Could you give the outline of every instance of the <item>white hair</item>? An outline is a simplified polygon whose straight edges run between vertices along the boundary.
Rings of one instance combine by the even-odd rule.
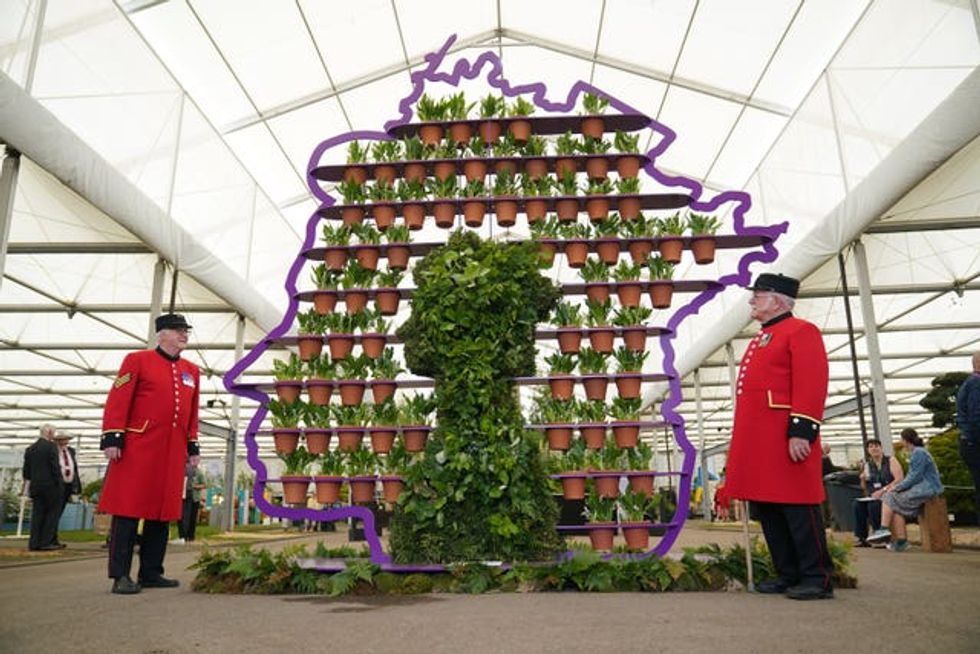
[[[40,436],[47,439],[53,439],[57,430],[55,426],[49,423],[44,423],[40,428]]]
[[[789,296],[775,291],[771,291],[772,295],[778,299],[788,310],[792,311],[795,305],[795,298]]]

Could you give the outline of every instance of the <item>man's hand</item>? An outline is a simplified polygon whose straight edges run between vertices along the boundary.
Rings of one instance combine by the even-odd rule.
[[[122,452],[120,447],[106,447],[103,451],[107,459],[111,461],[120,460]]]
[[[811,449],[810,443],[806,439],[794,437],[789,438],[788,450],[789,456],[793,462],[802,462],[809,456]]]
[[[197,468],[199,466],[201,458],[200,455],[191,455],[189,458],[189,462],[193,468]]]

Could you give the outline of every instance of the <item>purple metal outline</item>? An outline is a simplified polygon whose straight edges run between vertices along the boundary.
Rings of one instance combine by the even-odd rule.
[[[745,192],[727,191],[702,201],[703,186],[698,182],[682,176],[670,176],[656,169],[656,160],[676,140],[676,132],[650,118],[648,127],[661,137],[647,154],[651,161],[642,169],[662,186],[686,189],[692,197],[691,210],[711,212],[730,202],[735,203],[733,214],[735,234],[763,236],[773,239],[758,251],[748,252],[740,258],[736,272],[719,278],[720,286],[703,291],[675,310],[666,326],[671,332],[659,337],[664,356],[662,370],[670,376],[668,398],[663,402],[661,413],[664,420],[675,425],[675,438],[684,454],[677,507],[687,507],[692,487],[683,481],[692,477],[697,451],[687,437],[683,419],[675,410],[682,400],[681,381],[675,363],[676,354],[672,342],[678,326],[730,285],[747,286],[751,280],[750,265],[775,261],[779,253],[774,242],[788,230],[788,222],[767,226],[745,226],[745,215],[751,206],[751,197]],[[457,87],[462,78],[473,79],[483,74],[484,66],[491,66],[486,75],[487,83],[509,97],[530,94],[536,107],[549,112],[572,112],[580,94],[591,93],[606,97],[614,109],[624,113],[643,113],[583,80],[573,84],[563,102],[547,100],[547,86],[541,82],[513,86],[502,76],[502,63],[494,51],[483,52],[472,63],[466,58],[457,59],[451,72],[437,72],[458,35],[452,34],[440,49],[425,56],[426,67],[411,74],[413,90],[399,102],[400,117],[384,124],[385,131],[411,121],[413,104],[422,96],[426,82],[441,82]],[[275,517],[324,521],[354,518],[362,520],[373,563],[390,564],[391,558],[383,550],[375,531],[373,514],[364,507],[347,507],[326,510],[294,509],[272,505],[262,496],[262,488],[267,479],[267,469],[259,457],[255,435],[268,410],[261,405],[249,423],[245,436],[248,462],[257,473],[253,494],[257,508]],[[306,260],[303,254],[315,241],[319,219],[315,210],[308,223],[305,241],[288,273],[284,286],[289,300],[283,319],[265,339],[230,369],[223,379],[226,390],[264,404],[270,398],[260,391],[237,387],[233,381],[263,354],[273,340],[282,337],[292,324],[298,310],[296,280]],[[307,182],[312,194],[326,207],[336,202],[319,184],[312,172],[327,149],[358,139],[391,140],[387,132],[355,131],[328,138],[315,148],[308,163]],[[678,510],[666,533],[652,550],[631,557],[664,556],[676,540],[686,519],[686,512]]]

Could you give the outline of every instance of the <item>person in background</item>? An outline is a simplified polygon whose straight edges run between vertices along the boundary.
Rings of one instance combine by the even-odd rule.
[[[821,470],[821,474],[824,476],[840,470],[838,466],[834,464],[830,455],[832,449],[829,444],[824,444],[822,447]]]
[[[113,579],[112,592],[118,594],[135,594],[148,587],[169,588],[179,586],[179,581],[164,577],[164,563],[170,522],[180,518],[187,457],[196,466],[200,460],[198,442],[199,368],[179,356],[187,346],[190,326],[181,314],[164,314],[155,319],[158,347],[127,354],[113,383],[105,404],[101,448],[109,462],[98,510],[113,516],[110,532],[108,576]],[[138,584],[129,577],[139,522],[143,519]]]
[[[980,524],[980,350],[972,355],[972,373],[959,388],[956,399],[956,423],[960,432],[959,449],[962,460],[970,472],[973,481],[975,498],[975,507],[978,517],[978,524]]]
[[[185,480],[181,519],[178,523],[178,538],[170,542],[177,544],[184,544],[195,540],[198,512],[201,501],[201,493],[206,487],[206,481],[204,475],[199,466],[194,466],[189,459],[185,468]]]
[[[81,494],[81,484],[79,476],[75,451],[69,444],[72,436],[65,432],[56,432],[55,441],[58,447],[58,460],[63,482],[63,490],[61,506],[58,515],[59,521],[72,496]],[[55,541],[59,545],[57,535],[57,531]]]
[[[882,527],[874,532],[867,540],[871,543],[878,543],[892,540],[887,549],[899,552],[907,550],[906,519],[916,517],[920,507],[929,499],[943,493],[943,487],[934,460],[915,430],[908,427],[901,432],[901,443],[906,450],[910,450],[908,476],[898,481],[893,481],[873,493],[872,497],[882,499],[881,520]]]
[[[859,478],[864,497],[854,501],[855,534],[857,547],[871,547],[867,540],[870,520],[872,531],[877,531],[881,525],[881,500],[870,497],[872,493],[902,479],[904,475],[901,466],[895,457],[884,456],[881,441],[877,439],[869,439],[867,443],[867,458],[864,462]]]
[[[59,466],[58,446],[54,442],[56,431],[52,424],[44,424],[40,429],[40,437],[25,450],[22,475],[25,485],[25,491],[32,499],[31,526],[28,549],[32,551],[47,551],[60,549],[64,546],[57,543],[57,526],[62,506],[64,484]]]

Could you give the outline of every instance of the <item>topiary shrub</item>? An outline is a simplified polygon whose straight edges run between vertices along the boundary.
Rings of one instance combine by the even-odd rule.
[[[972,514],[975,510],[972,478],[959,453],[959,428],[953,428],[929,438],[927,448],[935,461],[941,480],[946,487],[944,494],[947,500],[948,511],[952,513],[961,513]],[[949,488],[958,486],[966,489]]]
[[[561,291],[538,271],[538,254],[535,244],[504,244],[483,240],[471,232],[456,231],[445,245],[426,256],[413,271],[416,288],[410,318],[397,332],[405,344],[405,360],[411,372],[436,379],[437,425],[424,451],[407,470],[405,489],[392,518],[390,545],[395,562],[447,562],[483,560],[538,560],[550,558],[564,548],[556,529],[558,509],[550,493],[540,456],[539,435],[525,429],[512,377],[535,374],[534,329],[555,307]]]

